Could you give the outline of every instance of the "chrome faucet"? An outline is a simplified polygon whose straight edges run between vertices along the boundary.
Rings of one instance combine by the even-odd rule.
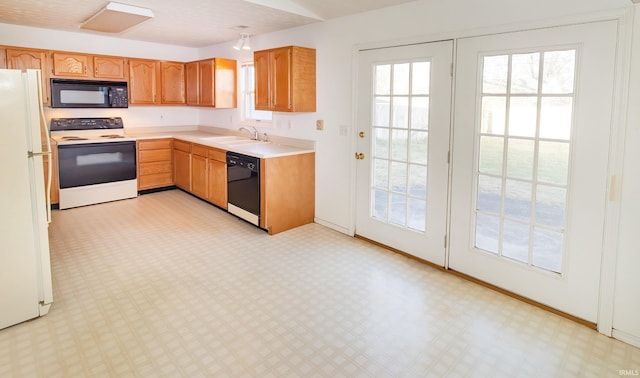
[[[258,141],[259,139],[259,134],[256,128],[252,126],[250,126],[253,130],[253,131],[245,127],[241,127],[240,126],[239,131],[245,131],[249,132],[252,136],[252,139]]]

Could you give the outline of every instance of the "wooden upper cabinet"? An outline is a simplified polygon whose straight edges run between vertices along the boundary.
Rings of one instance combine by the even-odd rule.
[[[129,59],[129,103],[137,105],[152,105],[159,104],[160,100],[157,95],[160,69],[160,62],[154,60],[134,59]]]
[[[93,56],[93,76],[98,79],[115,80],[126,80],[126,59],[122,57],[100,56]]]
[[[0,46],[0,68],[2,69],[7,68],[6,57],[6,48]]]
[[[180,62],[168,62],[164,61],[160,63],[161,79],[161,104],[185,104],[185,64]]]
[[[47,58],[47,51],[31,49],[20,49],[6,48],[6,65],[8,69],[19,69],[23,70],[32,69],[40,69],[42,73],[42,87],[43,103],[48,105],[50,96],[49,85],[49,80]]]
[[[199,62],[191,62],[185,64],[185,76],[186,98],[186,105],[199,105],[200,92],[199,89]]]
[[[263,51],[254,51],[255,96],[255,108],[258,110],[271,110],[270,77],[270,58],[272,54],[268,49]]]
[[[284,112],[316,112],[316,50],[297,46],[287,46],[274,49],[258,51],[254,51],[255,85],[255,109],[264,110]]]
[[[215,58],[214,63],[215,85],[213,91],[215,94],[215,108],[237,108],[237,61],[235,60],[219,58]],[[211,93],[210,89],[207,93]]]
[[[90,72],[89,63],[90,59],[88,55],[81,54],[55,52],[52,54],[53,60],[53,75],[56,76],[73,77],[86,78],[90,78]]]
[[[219,108],[233,108],[237,107],[237,64],[236,60],[216,58],[194,62],[186,63],[186,83],[187,105],[192,105],[205,106]]]

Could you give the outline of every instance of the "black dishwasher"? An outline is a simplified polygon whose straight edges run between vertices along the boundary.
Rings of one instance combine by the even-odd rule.
[[[232,152],[227,152],[226,157],[227,166],[228,196],[228,211],[233,214],[255,225],[259,226],[260,216],[260,159],[255,157],[245,155]]]

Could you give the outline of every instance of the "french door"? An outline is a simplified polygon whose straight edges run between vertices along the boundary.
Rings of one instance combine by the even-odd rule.
[[[600,279],[600,267],[607,184],[607,165],[612,109],[617,23],[612,21],[531,31],[460,39],[457,46],[455,112],[454,116],[449,267],[456,270],[589,321],[596,322]]]
[[[356,210],[356,234],[440,265],[444,267],[447,209],[449,132],[450,128],[451,76],[453,41],[439,42],[361,51],[359,56],[358,103],[358,122],[356,184],[357,191]]]

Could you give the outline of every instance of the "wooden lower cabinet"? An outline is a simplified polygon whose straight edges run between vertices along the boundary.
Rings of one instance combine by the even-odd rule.
[[[216,205],[225,209],[227,208],[227,182],[226,151],[196,144],[192,144],[191,149],[191,193]]]
[[[191,193],[201,198],[206,199],[208,190],[207,159],[207,148],[200,145],[194,144],[192,145],[191,162]]]
[[[314,221],[315,211],[315,153],[302,154],[280,157],[261,159],[261,214],[260,227],[266,229],[270,235],[276,234]]]
[[[175,185],[184,190],[191,192],[191,158],[190,153],[182,150],[178,150],[174,148],[173,154],[174,162],[174,177]]]
[[[172,148],[172,139],[168,138],[166,139],[142,140],[137,141],[138,167],[138,190],[144,190],[170,186],[174,184],[173,177]]]
[[[208,152],[207,172],[208,178],[208,189],[207,200],[212,203],[222,208],[227,209],[227,174],[226,151],[214,148],[210,148]]]

